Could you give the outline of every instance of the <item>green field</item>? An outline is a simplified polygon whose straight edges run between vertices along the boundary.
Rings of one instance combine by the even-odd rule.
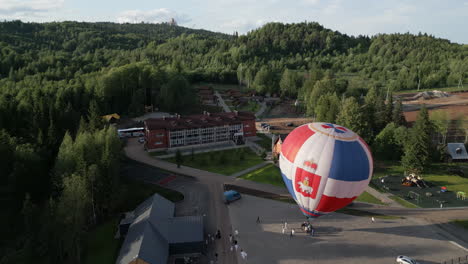
[[[393,195],[388,197],[404,207],[409,208],[419,208],[418,206],[401,198],[398,196]]]
[[[259,133],[257,133],[257,138],[258,136],[261,140],[255,142],[267,151],[271,151],[272,143],[272,139],[269,137],[263,134]]]
[[[121,240],[117,239],[114,239],[114,236],[117,231],[117,227],[118,219],[116,218],[100,225],[93,230],[90,231],[87,238],[87,249],[86,247],[87,256],[85,260],[86,264],[107,264],[115,263],[121,243]]]
[[[235,109],[238,111],[245,111],[254,112],[254,113],[259,110],[260,106],[259,104],[255,102],[249,101],[249,102],[242,104]]]
[[[257,182],[271,184],[276,186],[285,187],[282,177],[280,173],[280,169],[273,164],[270,164],[266,166],[254,171],[241,176],[241,178]],[[372,195],[367,192],[362,193],[356,200],[357,201],[383,205],[385,204]]]
[[[463,228],[468,229],[468,220],[456,220],[451,222],[454,223],[454,224]]]
[[[275,185],[278,186],[283,187],[285,186],[281,175],[280,172],[279,168],[277,167],[273,164],[270,164],[266,166],[254,171],[241,176],[241,178],[248,180]]]
[[[378,199],[374,196],[365,191],[357,198],[356,199],[355,201],[362,202],[370,203],[374,204],[385,205],[385,203],[384,203]]]
[[[117,231],[118,218],[115,217],[110,220],[97,226],[87,234],[87,238],[85,263],[88,264],[115,263],[122,240],[114,239],[114,236]],[[155,185],[145,183],[128,179],[129,178],[122,178],[122,184],[120,193],[121,200],[119,204],[119,211],[123,212],[133,210],[142,202],[155,193],[157,193],[174,202],[180,201],[184,198],[181,193]]]
[[[240,149],[234,149],[204,153],[194,155],[192,160],[192,155],[183,156],[183,160],[182,165],[208,171],[225,175],[230,175],[254,166],[265,161],[248,148],[242,148]],[[164,159],[169,162],[175,163],[175,157]],[[243,152],[243,159],[241,159],[241,152]]]

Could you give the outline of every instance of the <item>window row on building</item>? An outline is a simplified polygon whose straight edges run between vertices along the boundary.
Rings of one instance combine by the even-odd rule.
[[[169,147],[175,147],[179,146],[200,144],[216,142],[227,141],[231,139],[233,134],[237,133],[242,131],[242,124],[236,124],[236,125],[217,127],[202,128],[173,131],[169,131]]]

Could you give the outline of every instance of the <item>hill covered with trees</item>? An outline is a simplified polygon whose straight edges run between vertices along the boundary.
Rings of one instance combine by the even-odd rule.
[[[180,112],[189,111],[197,104],[190,85],[199,82],[241,83],[260,93],[269,93],[301,99],[307,114],[324,121],[341,123],[360,133],[370,142],[391,122],[395,128],[404,124],[401,114],[401,104],[385,102],[385,93],[400,90],[455,85],[466,82],[468,78],[468,46],[422,34],[385,34],[374,36],[351,36],[327,29],[317,23],[282,24],[270,23],[245,35],[230,35],[161,24],[129,24],[62,22],[58,23],[24,23],[20,21],[0,22],[0,157],[0,197],[5,209],[4,226],[10,226],[9,234],[0,239],[0,263],[21,263],[42,258],[47,263],[78,263],[82,252],[80,247],[87,230],[117,212],[108,199],[114,199],[119,190],[118,169],[120,146],[115,130],[101,123],[101,115],[117,112],[123,115],[133,116],[142,114],[146,105],[152,104],[164,111]],[[387,143],[377,140],[383,147]]]

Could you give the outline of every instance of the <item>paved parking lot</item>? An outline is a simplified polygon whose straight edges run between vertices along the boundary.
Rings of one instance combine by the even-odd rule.
[[[316,236],[310,237],[300,230],[300,225],[306,219],[299,211],[296,205],[245,195],[242,199],[229,205],[229,213],[233,230],[238,229],[240,234],[237,238],[239,245],[248,255],[247,261],[241,260],[239,255],[239,263],[251,263],[255,264],[270,263],[293,264],[302,263],[328,263],[332,264],[368,263],[383,264],[394,263],[397,255],[407,255],[422,263],[439,263],[452,258],[468,255],[468,251],[449,241],[443,231],[434,226],[415,219],[376,219],[375,224],[368,217],[359,217],[335,213],[320,218],[311,222],[316,230]],[[282,226],[285,220],[288,224],[287,234],[282,234]],[[291,228],[295,228],[296,232],[294,237],[289,236]],[[261,224],[256,224],[257,216],[260,216]]]

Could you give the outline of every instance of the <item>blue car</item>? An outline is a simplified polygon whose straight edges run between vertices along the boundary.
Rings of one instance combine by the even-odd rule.
[[[228,204],[241,198],[241,194],[236,191],[232,190],[227,190],[229,191],[225,191],[224,194],[225,203]]]

